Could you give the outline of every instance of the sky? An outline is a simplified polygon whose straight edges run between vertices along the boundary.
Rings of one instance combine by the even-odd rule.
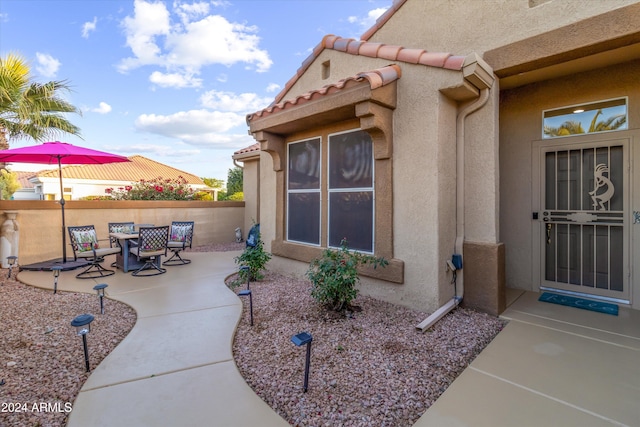
[[[192,1],[171,0],[0,0],[0,58],[12,53],[21,55],[30,64],[34,81],[40,82],[65,80],[73,89],[62,96],[82,111],[82,115],[68,115],[68,119],[81,129],[82,139],[66,134],[51,139],[127,156],[138,154],[201,177],[226,180],[229,168],[233,168],[232,153],[254,143],[246,125],[246,115],[267,107],[326,34],[358,39],[391,4],[393,0],[227,0]],[[9,140],[11,149],[35,144],[32,139]],[[13,164],[12,170],[40,170],[44,165]]]

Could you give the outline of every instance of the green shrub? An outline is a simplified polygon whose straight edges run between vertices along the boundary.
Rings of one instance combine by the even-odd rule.
[[[238,272],[239,277],[236,284],[247,282],[248,275],[254,281],[264,278],[262,272],[265,268],[267,263],[271,258],[271,254],[264,251],[263,243],[258,234],[258,238],[256,246],[252,247],[251,246],[247,247],[241,255],[235,258],[235,262],[240,266],[249,266],[249,272],[241,270]]]
[[[346,239],[342,239],[340,250],[326,249],[321,257],[313,260],[306,274],[312,283],[311,296],[321,304],[332,310],[341,311],[349,307],[352,300],[356,298],[358,292],[356,286],[360,279],[357,269],[360,265],[371,264],[375,267],[379,266],[386,267],[388,261],[382,257],[376,257],[349,250]]]

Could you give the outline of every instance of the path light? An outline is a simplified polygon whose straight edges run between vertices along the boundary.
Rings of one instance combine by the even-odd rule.
[[[86,336],[90,331],[90,323],[94,320],[94,316],[90,314],[83,314],[78,316],[71,321],[71,326],[75,327],[77,335],[82,336],[83,342],[84,356],[85,360],[86,372],[90,371],[88,350],[87,345]]]
[[[12,269],[15,264],[17,260],[17,256],[9,256],[8,255],[7,260],[9,267],[8,274],[7,278],[11,278],[11,275]]]
[[[251,289],[250,288],[250,277],[251,279],[250,271],[250,267],[248,266],[241,266],[239,270],[242,271],[246,272],[247,276],[247,290]]]
[[[58,279],[60,275],[60,270],[61,272],[62,268],[61,266],[54,266],[50,268],[53,272],[54,276],[54,294],[58,293],[57,292],[57,289]]]
[[[99,284],[95,286],[94,285],[93,289],[96,290],[100,301],[100,308],[101,314],[104,314],[104,310],[103,299],[105,295],[105,288],[109,286],[106,284]]]
[[[306,344],[307,348],[306,349],[305,372],[304,377],[304,383],[303,392],[307,393],[308,387],[308,383],[310,363],[310,359],[312,338],[311,334],[305,332],[292,336],[291,341],[298,347]]]
[[[243,290],[238,293],[238,296],[249,296],[250,308],[250,326],[253,326],[253,312],[252,295],[252,291],[250,290]]]

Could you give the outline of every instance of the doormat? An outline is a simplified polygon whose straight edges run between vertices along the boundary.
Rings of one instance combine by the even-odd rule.
[[[552,303],[572,307],[594,311],[617,316],[618,314],[618,306],[614,304],[596,301],[575,297],[544,292],[539,298],[539,301]]]

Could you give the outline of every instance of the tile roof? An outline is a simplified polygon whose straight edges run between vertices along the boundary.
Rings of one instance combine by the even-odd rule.
[[[430,52],[424,49],[406,48],[399,46],[370,42],[363,40],[358,40],[331,35],[326,35],[313,51],[310,56],[305,59],[295,75],[286,83],[284,88],[275,98],[274,103],[279,103],[291,88],[306,71],[323,50],[328,49],[336,50],[350,54],[390,60],[458,71],[462,69],[466,57],[444,52]],[[388,14],[385,13],[381,18]]]
[[[285,109],[291,106],[300,105],[353,86],[367,80],[371,88],[374,89],[384,86],[395,81],[401,77],[401,68],[397,65],[390,65],[381,68],[365,72],[358,73],[357,75],[343,79],[333,84],[323,86],[322,88],[305,93],[293,99],[288,100],[275,104],[255,113],[247,115],[247,123],[256,118],[260,118]]]
[[[260,143],[257,142],[253,144],[240,150],[234,152],[233,156],[235,157],[237,155],[246,154],[252,152],[260,151]]]
[[[34,184],[29,181],[29,179],[35,176],[36,176],[36,172],[20,171],[11,171],[14,172],[17,176],[17,178],[19,183],[23,189],[34,188]]]
[[[126,162],[95,165],[68,165],[62,167],[63,178],[70,178],[90,180],[111,181],[127,181],[136,182],[142,179],[151,180],[160,177],[164,179],[177,179],[180,175],[186,180],[188,184],[196,184],[204,185],[204,182],[197,176],[160,163],[139,155],[136,155],[128,157],[132,162]],[[56,169],[37,171],[37,177],[58,177],[58,170]]]

